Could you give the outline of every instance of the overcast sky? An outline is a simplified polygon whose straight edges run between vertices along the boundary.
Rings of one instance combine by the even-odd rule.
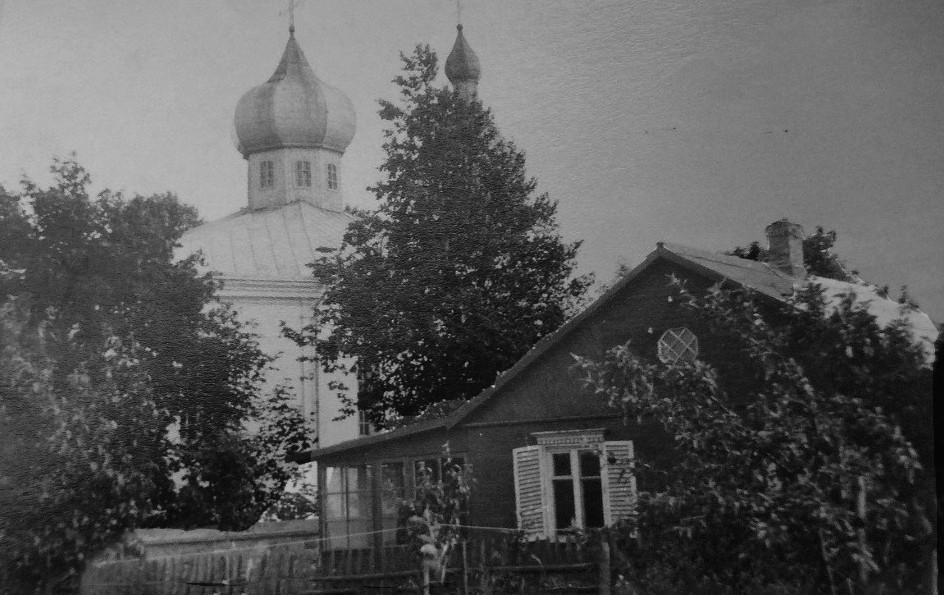
[[[619,263],[636,264],[661,240],[720,251],[763,237],[765,224],[786,216],[812,231],[818,224],[839,231],[838,253],[867,280],[897,288],[905,283],[932,319],[944,321],[944,3],[939,0],[580,0],[556,1],[464,0],[462,15],[467,38],[482,62],[481,99],[493,109],[500,129],[526,152],[529,171],[559,204],[559,221],[565,239],[584,239],[580,265],[608,281]],[[14,187],[23,174],[44,182],[51,158],[75,151],[98,185],[144,194],[172,189],[211,221],[246,205],[246,165],[232,144],[232,117],[239,96],[272,75],[287,38],[286,0],[0,0],[0,184]],[[318,77],[348,94],[357,110],[359,129],[343,160],[348,201],[367,207],[373,198],[363,189],[377,179],[382,127],[375,100],[394,95],[399,52],[427,42],[445,59],[455,38],[456,8],[454,0],[304,0],[296,11],[296,35]]]

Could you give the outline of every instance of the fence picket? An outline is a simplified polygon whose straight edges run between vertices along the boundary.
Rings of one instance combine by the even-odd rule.
[[[276,544],[267,548],[235,550],[210,554],[192,553],[149,559],[122,559],[88,567],[82,582],[82,595],[118,595],[131,592],[141,592],[156,595],[207,595],[211,593],[251,595],[294,594],[317,589],[362,592],[368,589],[390,589],[421,573],[415,546],[390,545],[374,550],[361,548],[346,550],[290,548]],[[564,575],[580,581],[586,586],[575,588],[581,591],[596,587],[604,590],[605,555],[601,548],[603,536],[592,535],[590,539],[578,541],[572,535],[521,543],[513,534],[482,532],[473,533],[453,550],[448,561],[450,590],[487,589],[490,579],[516,574],[527,589],[540,588],[540,582]]]
[[[275,593],[278,594],[284,593],[282,584],[283,582],[283,578],[286,574],[287,559],[284,553],[279,553],[276,560],[275,569]]]
[[[153,588],[155,592],[162,593],[166,593],[165,587],[164,576],[166,564],[166,560],[153,561],[153,570],[152,577],[148,580],[153,581],[147,588],[146,591],[150,591]]]

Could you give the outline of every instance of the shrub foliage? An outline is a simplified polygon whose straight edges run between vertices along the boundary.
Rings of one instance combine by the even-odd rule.
[[[670,364],[649,361],[635,354],[631,343],[613,348],[600,362],[578,357],[578,364],[593,392],[626,415],[658,424],[673,436],[679,464],[654,489],[640,493],[635,517],[620,535],[627,573],[652,592],[857,592],[880,583],[897,593],[917,589],[925,579],[934,537],[927,510],[933,505],[933,470],[928,466],[934,439],[929,432],[931,389],[927,354],[902,319],[883,328],[852,296],[828,307],[818,286],[808,286],[781,312],[763,311],[751,293],[714,287],[705,295],[694,295],[676,280],[681,305],[706,322],[733,356],[716,364],[700,360]]]
[[[0,561],[0,592],[30,592],[75,574],[87,558],[129,528],[137,526],[246,528],[278,497],[292,470],[283,462],[286,449],[305,447],[301,419],[282,390],[264,398],[260,391],[261,374],[270,361],[232,312],[214,301],[215,282],[197,271],[198,256],[175,262],[173,251],[178,237],[199,221],[194,211],[169,194],[130,198],[108,191],[89,196],[90,175],[72,159],[53,164],[54,184],[45,189],[26,179],[20,194],[0,190]],[[260,428],[247,434],[246,424]]]

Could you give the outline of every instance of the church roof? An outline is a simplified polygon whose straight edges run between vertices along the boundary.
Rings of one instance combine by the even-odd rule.
[[[263,280],[312,280],[311,270],[306,265],[320,256],[319,246],[338,248],[351,217],[348,213],[325,210],[304,201],[299,201],[273,208],[254,210],[245,209],[222,219],[202,225],[187,232],[181,239],[178,255],[185,256],[202,249],[207,270],[221,273],[224,278]]]
[[[238,148],[244,157],[256,152],[289,147],[314,148],[322,147],[343,153],[352,140],[356,125],[356,116],[351,100],[340,91],[320,80],[313,72],[293,33],[291,32],[283,54],[275,71],[268,81],[248,91],[238,102],[234,119]]]
[[[453,84],[463,81],[478,81],[481,73],[480,63],[478,58],[466,40],[463,34],[463,28],[460,23],[457,27],[457,36],[453,47],[449,55],[446,60],[444,70],[447,77]]]

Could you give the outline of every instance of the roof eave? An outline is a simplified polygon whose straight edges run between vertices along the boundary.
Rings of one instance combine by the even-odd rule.
[[[339,453],[359,449],[432,431],[445,428],[447,418],[443,418],[406,426],[391,431],[349,440],[323,448],[299,452],[288,456],[288,460],[299,463],[306,463]]]

